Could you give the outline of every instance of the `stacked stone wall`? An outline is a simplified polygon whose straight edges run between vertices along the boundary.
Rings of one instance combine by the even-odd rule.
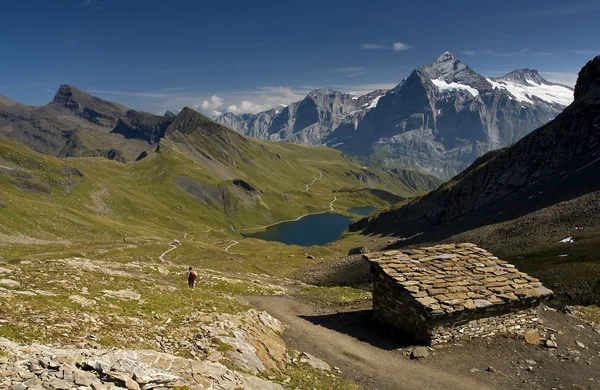
[[[371,271],[373,279],[373,309],[374,317],[379,320],[384,322],[389,323],[410,334],[418,341],[427,342],[431,337],[426,321],[425,312],[421,306],[417,305],[410,293],[404,289],[374,266],[372,266]]]
[[[495,305],[473,310],[465,310],[457,311],[449,315],[434,317],[429,316],[422,305],[416,301],[409,291],[398,284],[395,280],[384,273],[377,266],[372,266],[371,270],[373,279],[373,305],[374,317],[379,320],[393,325],[410,334],[418,341],[433,345],[461,339],[480,337],[487,337],[502,333],[509,334],[520,334],[536,326],[536,311],[534,307],[540,302],[527,301],[522,303],[512,302],[502,305]]]

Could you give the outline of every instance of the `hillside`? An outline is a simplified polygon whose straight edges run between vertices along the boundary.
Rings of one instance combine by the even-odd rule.
[[[569,267],[581,260],[581,264],[591,261],[598,267],[597,259],[590,259],[588,252],[600,242],[597,212],[600,187],[600,134],[598,130],[600,114],[600,57],[596,57],[585,66],[580,73],[575,91],[576,100],[554,120],[507,148],[489,153],[480,158],[462,173],[429,194],[396,205],[352,226],[353,230],[364,229],[365,233],[391,234],[403,238],[397,245],[403,246],[419,242],[468,239],[485,244],[501,256],[514,256],[517,263],[527,263],[524,268],[549,273],[551,265]],[[562,238],[574,237],[575,245],[557,244]],[[537,267],[523,257],[537,257]],[[596,297],[590,298],[597,301],[600,291],[595,285]],[[589,274],[591,286],[596,283],[594,276]],[[539,260],[539,254],[545,252],[546,258]],[[549,263],[548,256],[552,256],[553,261]]]
[[[355,96],[338,91],[323,89],[314,90],[303,99],[279,110],[271,110],[255,114],[236,115],[227,113],[218,117],[217,121],[243,134],[270,140],[316,145],[321,144],[331,146],[357,158],[369,165],[391,168],[397,167],[425,172],[446,180],[456,175],[485,153],[512,144],[536,128],[551,120],[573,101],[573,88],[546,81],[535,69],[517,69],[500,78],[484,77],[447,51],[430,64],[416,69],[395,87],[386,91],[379,90],[362,96]]]
[[[439,183],[436,179],[417,174],[398,171],[386,172],[366,169],[342,156],[340,152],[325,147],[313,148],[296,145],[272,143],[248,139],[214,122],[187,107],[172,122],[156,145],[156,152],[149,150],[139,162],[121,164],[101,158],[75,158],[63,159],[40,154],[12,141],[0,139],[0,184],[3,190],[0,196],[2,219],[0,234],[5,240],[25,243],[29,240],[68,241],[106,237],[157,235],[162,237],[177,233],[211,229],[235,230],[244,227],[257,227],[312,212],[326,210],[334,197],[334,191],[339,191],[336,207],[366,204],[383,205],[398,197],[407,197],[436,187]],[[308,192],[305,186],[319,176],[323,177]]]
[[[59,157],[89,157],[100,156],[123,162],[134,160],[144,151],[150,148],[158,142],[173,119],[171,115],[157,116],[149,113],[132,110],[120,104],[106,101],[92,96],[72,86],[61,85],[53,100],[47,105],[38,107],[26,106],[0,96],[0,137],[16,140],[39,152]]]
[[[387,172],[367,169],[333,149],[251,140],[185,107],[171,122],[153,148],[146,150],[138,161],[122,163],[101,157],[57,157],[39,153],[16,141],[0,138],[0,351],[0,387],[68,389],[76,385],[99,389],[109,388],[270,389],[276,390],[324,386],[331,389],[359,389],[316,357],[287,346],[281,334],[285,327],[268,313],[252,309],[243,297],[249,295],[326,295],[331,302],[365,296],[365,292],[348,289],[326,291],[286,278],[293,273],[339,255],[340,249],[334,245],[323,247],[299,247],[242,237],[242,229],[255,228],[312,212],[345,212],[348,207],[370,204],[382,206],[441,184],[434,177],[398,170]],[[198,289],[186,288],[184,272],[191,265],[198,271]],[[34,362],[23,368],[23,360]]]

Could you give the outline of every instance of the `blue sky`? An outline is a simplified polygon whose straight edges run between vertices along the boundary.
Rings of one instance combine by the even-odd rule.
[[[186,105],[208,113],[215,111],[254,112],[300,99],[312,89],[326,87],[359,92],[391,87],[409,75],[413,68],[430,62],[447,50],[485,76],[499,76],[517,68],[535,68],[548,80],[574,85],[578,70],[590,59],[600,53],[600,0],[442,1],[431,0],[426,2],[330,0],[276,1],[223,1],[215,2],[183,0],[160,1],[144,0],[3,0],[0,16],[0,94],[26,104],[41,105],[50,101],[59,85],[67,83],[106,99],[119,102],[133,108],[155,112],[178,109]]]

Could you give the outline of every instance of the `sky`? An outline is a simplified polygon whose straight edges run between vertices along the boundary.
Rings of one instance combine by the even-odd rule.
[[[413,1],[345,0],[259,1],[119,0],[3,0],[0,15],[0,94],[27,105],[42,105],[50,102],[60,84],[70,84],[91,94],[136,109],[159,113],[188,106],[208,114],[230,111],[235,113],[256,112],[299,100],[315,88],[333,88],[348,92],[363,93],[396,85],[416,67],[430,63],[445,51],[450,51],[476,71],[486,76],[500,76],[518,68],[535,68],[548,80],[573,86],[581,66],[600,52],[600,1],[596,0]]]

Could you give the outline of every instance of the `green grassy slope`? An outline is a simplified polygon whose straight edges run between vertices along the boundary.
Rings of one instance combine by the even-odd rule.
[[[328,210],[335,196],[334,210],[345,211],[348,207],[369,204],[383,207],[399,197],[413,196],[417,191],[426,191],[438,184],[435,180],[415,187],[414,177],[405,178],[397,173],[367,170],[333,149],[251,140],[218,125],[190,109],[179,116],[160,143],[158,152],[151,152],[141,161],[124,164],[102,158],[57,158],[41,154],[13,141],[0,139],[0,243],[0,257],[12,258],[41,252],[40,246],[47,246],[49,251],[77,252],[77,248],[120,242],[126,237],[151,245],[182,237],[187,233],[197,239],[192,247],[202,251],[223,252],[224,244],[218,250],[210,244],[215,241],[242,239],[237,230],[258,227],[310,213]],[[245,240],[237,249],[242,252],[246,241],[253,244],[247,250],[248,255],[263,245],[257,240]]]

